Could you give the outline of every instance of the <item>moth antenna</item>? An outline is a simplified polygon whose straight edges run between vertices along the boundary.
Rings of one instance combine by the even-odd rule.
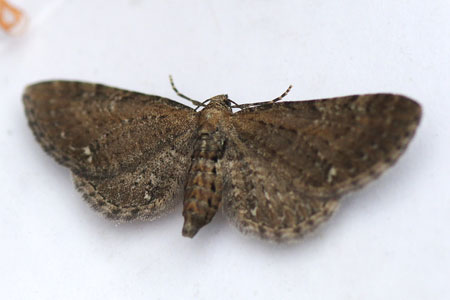
[[[204,103],[192,99],[179,92],[177,88],[175,87],[174,82],[172,76],[173,75],[169,75],[170,85],[171,83],[172,88],[178,96],[185,99],[189,101],[193,104],[197,106],[196,110],[199,106],[205,106]]]
[[[210,99],[208,99],[200,103],[199,101],[199,103],[195,109],[193,110],[196,111],[202,106],[206,106],[206,102],[210,101]]]
[[[256,106],[268,104],[272,104],[284,98],[290,91],[292,87],[292,85],[289,85],[289,86],[285,92],[283,94],[276,98],[270,101],[258,102],[254,103],[242,104],[237,104],[231,107],[232,108],[237,108],[242,109],[254,106]],[[233,102],[234,104],[234,101]]]
[[[284,98],[290,91],[292,87],[292,85],[289,85],[289,86],[285,92],[283,94],[276,98],[268,102],[270,102],[274,103]]]
[[[235,105],[235,106],[232,107],[239,106],[239,104],[234,101],[230,99],[228,99],[229,101]]]

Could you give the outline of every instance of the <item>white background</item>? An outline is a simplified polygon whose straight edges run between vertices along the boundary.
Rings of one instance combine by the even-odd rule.
[[[184,0],[145,1],[141,0],[40,1],[10,0],[27,12],[30,24],[22,35],[12,37],[0,32],[0,290],[2,299],[450,299],[450,2],[446,0],[342,0],[267,1],[229,0],[188,1]],[[400,161],[377,181],[342,200],[341,208],[331,220],[311,236],[294,245],[275,245],[242,235],[220,214],[192,240],[181,237],[182,218],[180,205],[172,215],[153,222],[118,225],[106,220],[90,209],[73,187],[69,170],[58,165],[38,146],[27,125],[21,101],[22,90],[28,83],[48,79],[73,79],[96,82],[171,98],[186,103],[172,92],[167,77],[173,73],[178,89],[199,101],[224,92],[239,103],[269,100],[281,94],[289,84],[295,85],[286,100],[314,99],[359,93],[390,92],[405,94],[423,104],[424,115],[416,136]]]

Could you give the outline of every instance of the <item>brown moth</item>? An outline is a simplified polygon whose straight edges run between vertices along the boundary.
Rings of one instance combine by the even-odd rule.
[[[209,223],[221,205],[228,218],[243,232],[276,241],[287,241],[300,237],[328,219],[336,209],[341,196],[366,184],[378,176],[398,159],[413,136],[421,118],[421,106],[405,96],[390,94],[369,94],[308,101],[278,102],[288,91],[272,101],[237,105],[225,95],[215,96],[202,103],[192,100],[181,94],[173,87],[175,92],[203,109],[198,112],[192,108],[162,97],[138,93],[97,84],[68,81],[46,81],[27,86],[23,96],[26,114],[33,133],[46,152],[72,171],[76,187],[81,191],[89,204],[108,218],[123,221],[138,219],[152,220],[170,211],[180,201],[184,201],[183,215],[185,219],[182,234],[192,238],[201,227]],[[232,107],[241,109],[233,114]]]

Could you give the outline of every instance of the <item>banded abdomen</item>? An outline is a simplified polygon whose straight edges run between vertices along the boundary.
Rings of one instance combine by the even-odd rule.
[[[220,205],[222,189],[222,176],[219,160],[222,158],[225,147],[225,138],[216,130],[212,132],[205,128],[201,128],[199,137],[195,144],[191,164],[185,189],[183,214],[185,221],[182,232],[184,236],[193,237],[199,229],[210,222]]]

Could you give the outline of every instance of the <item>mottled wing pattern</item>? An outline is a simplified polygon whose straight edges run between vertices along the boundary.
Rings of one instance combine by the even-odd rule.
[[[116,220],[128,221],[133,219],[152,220],[163,215],[171,210],[175,205],[183,200],[183,192],[192,153],[192,139],[176,139],[172,147],[156,153],[148,160],[141,163],[134,169],[124,171],[114,176],[98,178],[89,178],[74,174],[75,186],[83,193],[84,197],[91,205],[95,209],[99,211],[108,218]]]
[[[376,177],[397,160],[414,134],[421,116],[421,108],[415,101],[399,95],[385,94],[373,94],[297,102],[286,102],[264,105],[240,111],[233,115],[229,137],[230,141],[223,162],[226,176],[224,184],[223,206],[227,214],[242,231],[252,233],[272,240],[287,240],[300,236],[314,228],[330,216],[337,206],[337,200],[342,194],[361,187]]]
[[[59,162],[72,170],[77,186],[91,205],[109,217],[116,219],[152,218],[173,206],[174,201],[179,199],[178,194],[184,183],[189,166],[188,158],[191,153],[195,134],[197,117],[191,108],[162,97],[142,94],[97,84],[66,81],[49,81],[28,86],[23,97],[27,119],[37,139],[44,149]]]

